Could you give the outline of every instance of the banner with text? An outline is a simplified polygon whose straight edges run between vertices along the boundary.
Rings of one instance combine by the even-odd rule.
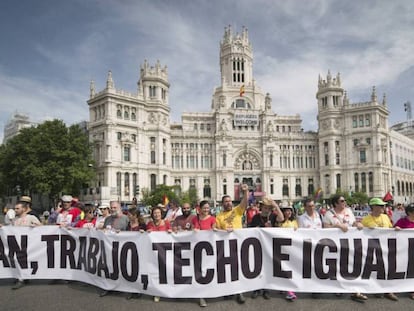
[[[61,279],[81,281],[109,290],[144,293],[150,295],[168,297],[216,297],[265,288],[275,290],[291,290],[299,292],[361,292],[365,293],[414,291],[414,230],[371,229],[357,230],[353,228],[345,233],[337,229],[314,229],[251,228],[228,232],[201,231],[197,232],[186,231],[170,234],[163,232],[142,233],[132,232],[118,233],[84,229],[68,230],[53,226],[46,226],[33,228],[4,226],[0,230],[0,278],[41,279]]]

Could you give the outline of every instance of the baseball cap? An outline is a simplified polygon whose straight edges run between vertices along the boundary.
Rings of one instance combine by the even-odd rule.
[[[72,202],[73,197],[70,195],[63,195],[61,198],[62,201],[65,202]]]
[[[373,198],[369,201],[369,205],[372,206],[384,206],[388,203],[384,202],[381,198]]]

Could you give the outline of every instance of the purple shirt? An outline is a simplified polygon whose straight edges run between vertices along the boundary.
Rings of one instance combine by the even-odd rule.
[[[400,227],[401,228],[414,228],[414,222],[409,220],[407,217],[406,217],[399,219],[395,225],[396,226]]]

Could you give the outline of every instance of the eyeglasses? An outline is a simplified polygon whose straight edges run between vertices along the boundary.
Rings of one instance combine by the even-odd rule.
[[[63,203],[71,203],[71,201],[63,201]]]
[[[339,200],[339,202],[343,203],[347,201],[343,199],[341,200]]]

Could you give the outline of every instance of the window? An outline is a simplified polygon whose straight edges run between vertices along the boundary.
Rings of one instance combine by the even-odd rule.
[[[246,108],[246,103],[244,99],[237,99],[236,102],[236,107],[234,108]]]
[[[325,108],[327,107],[327,97],[323,97],[322,100],[322,107]]]
[[[355,192],[359,192],[359,174],[357,173],[354,174],[355,191]]]
[[[117,118],[122,118],[122,112],[120,107],[118,107],[117,112]]]
[[[150,183],[151,191],[154,191],[156,187],[156,176],[155,174],[151,174],[150,177]]]
[[[364,125],[364,117],[365,116],[361,115],[359,117],[359,127],[363,127]]]
[[[136,136],[137,135],[133,134],[131,136],[133,142],[136,142]]]
[[[206,198],[211,198],[211,193],[210,180],[208,179],[204,179],[203,197],[204,196]]]
[[[117,187],[117,191],[118,195],[121,195],[121,174],[122,173],[118,172],[116,174]]]
[[[333,96],[333,106],[335,107],[339,105],[339,96]]]
[[[154,86],[149,86],[149,95],[151,98],[156,97],[156,87]]]
[[[300,178],[297,178],[296,180],[295,195],[298,196],[302,196],[301,182]]]
[[[197,130],[198,128],[198,127],[197,123],[194,123],[194,130]]]
[[[369,114],[368,114],[366,115],[365,116],[365,126],[367,127],[371,126],[371,118]]]
[[[356,146],[359,144],[359,140],[358,139],[354,139],[353,141],[353,145]]]
[[[340,154],[338,153],[336,153],[336,165],[340,165]]]
[[[117,139],[120,140],[122,139],[122,133],[121,132],[117,132]]]
[[[327,154],[325,154],[325,166],[328,166],[329,164],[329,155]]]
[[[223,157],[223,167],[226,167],[227,163],[226,165],[226,155],[224,152]]]
[[[289,196],[289,190],[288,183],[288,179],[283,179],[282,194],[284,196]]]
[[[368,182],[369,192],[373,192],[373,174],[374,173],[370,172],[368,174]]]
[[[366,175],[365,173],[361,173],[361,190],[362,192],[366,192],[367,188],[366,190]]]
[[[312,196],[313,195],[314,191],[313,179],[308,179],[308,196]]]
[[[166,152],[163,152],[163,165],[166,165]]]
[[[136,119],[136,113],[134,108],[131,113],[131,120],[135,121]]]
[[[130,194],[129,183],[130,183],[129,180],[129,173],[125,173],[124,176],[124,194],[128,196]]]
[[[369,146],[371,143],[371,138],[366,138],[366,142]]]
[[[128,110],[125,110],[124,113],[124,119],[129,119],[129,114]]]
[[[190,186],[189,188],[192,189],[196,189],[196,180],[193,178],[192,178],[189,180]]]
[[[367,150],[364,149],[360,150],[360,163],[366,163],[366,151]]]
[[[155,151],[151,151],[150,156],[151,160],[150,158],[151,164],[155,164],[156,162]]]
[[[357,117],[355,116],[353,116],[352,121],[352,126],[353,128],[357,128],[357,124],[358,126],[357,121]]]
[[[129,162],[130,160],[130,147],[131,146],[127,145],[125,146],[124,147],[124,161]]]
[[[336,174],[336,188],[339,189],[341,188],[341,174]]]

